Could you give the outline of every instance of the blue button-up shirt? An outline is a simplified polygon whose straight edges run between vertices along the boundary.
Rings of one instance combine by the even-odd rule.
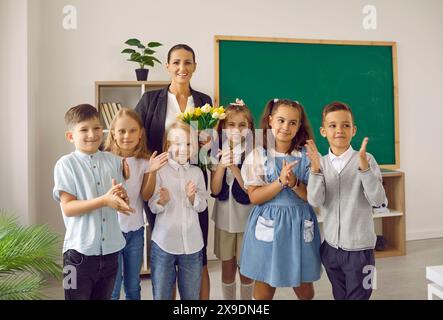
[[[59,158],[54,169],[54,183],[53,196],[56,201],[60,202],[60,192],[63,191],[72,195],[78,200],[89,200],[104,195],[112,186],[112,179],[116,179],[117,183],[124,181],[122,173],[121,158],[107,152],[99,151],[93,154],[87,154],[77,151]],[[68,217],[63,214],[66,231],[63,248],[63,252],[73,249],[85,255],[104,255],[120,251],[125,245],[125,240],[119,226],[116,209],[108,207],[104,207],[78,216]]]

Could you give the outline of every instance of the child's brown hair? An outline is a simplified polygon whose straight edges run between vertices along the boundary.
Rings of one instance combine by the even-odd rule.
[[[332,113],[331,112],[343,110],[349,112],[351,115],[352,120],[353,124],[355,124],[354,120],[354,116],[350,107],[345,103],[338,101],[334,101],[324,106],[322,113],[322,126],[328,113]]]
[[[115,125],[118,119],[122,117],[127,116],[136,121],[139,127],[142,132],[141,137],[134,151],[133,157],[138,158],[148,159],[149,157],[147,147],[147,141],[146,137],[143,123],[138,113],[134,110],[130,108],[121,108],[118,112],[114,117],[110,125],[109,131],[108,135],[106,139],[104,150],[109,151],[117,155],[122,156],[121,150],[116,141],[114,137],[115,131]]]
[[[303,106],[299,102],[288,99],[272,99],[266,104],[261,120],[261,129],[263,129],[263,147],[267,150],[267,129],[271,129],[269,122],[269,116],[274,115],[280,106],[285,105],[293,107],[299,111],[300,117],[300,127],[296,135],[292,140],[288,153],[292,152],[294,150],[300,150],[306,144],[306,140],[314,138],[310,124]]]
[[[231,115],[240,113],[244,115],[247,120],[248,124],[248,128],[253,134],[254,130],[254,122],[252,114],[249,108],[242,102],[240,103],[232,103],[228,105],[229,106],[225,108],[225,111],[226,117],[218,122],[217,126],[217,130],[218,138],[222,140],[222,130],[225,129],[227,121]]]
[[[72,107],[66,112],[64,117],[66,125],[70,129],[78,123],[92,119],[99,119],[99,114],[96,108],[89,104],[81,104],[74,107]]]

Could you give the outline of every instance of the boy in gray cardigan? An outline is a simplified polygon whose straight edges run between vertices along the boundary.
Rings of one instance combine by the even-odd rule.
[[[321,158],[313,140],[308,140],[306,146],[311,163],[311,173],[308,184],[308,201],[312,206],[320,208],[321,212],[324,217],[324,241],[321,247],[321,258],[329,279],[332,285],[334,298],[339,300],[348,299],[369,299],[372,292],[372,286],[375,267],[375,262],[373,250],[376,242],[372,213],[372,207],[381,205],[385,199],[385,193],[382,183],[381,173],[377,163],[373,156],[365,151],[369,138],[364,138],[360,150],[355,152],[350,144],[352,138],[356,132],[352,111],[346,104],[339,102],[332,102],[324,107],[322,114],[322,126],[320,130],[321,135],[327,139],[330,146],[328,155]]]

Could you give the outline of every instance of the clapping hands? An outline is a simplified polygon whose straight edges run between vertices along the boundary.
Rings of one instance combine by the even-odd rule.
[[[359,151],[360,170],[364,171],[368,169],[369,167],[368,159],[367,158],[366,149],[368,142],[369,138],[367,137],[365,137],[362,142],[361,147]]]
[[[158,155],[156,150],[151,156],[149,160],[149,171],[150,173],[155,172],[157,171],[167,163],[168,159],[168,152],[164,152]]]
[[[159,190],[159,199],[157,202],[157,204],[164,206],[170,201],[170,197],[168,189],[164,187],[161,187]]]
[[[305,146],[307,153],[308,158],[310,159],[311,167],[311,172],[315,173],[319,173],[321,168],[320,159],[320,155],[316,146],[315,142],[312,140],[307,140]]]
[[[192,204],[194,203],[195,195],[197,191],[197,187],[196,186],[192,181],[188,181],[185,187],[186,193],[186,195],[191,203]]]
[[[119,184],[116,183],[115,179],[112,179],[112,186],[105,195],[104,197],[106,205],[117,210],[122,213],[128,215],[134,212],[135,210],[129,206],[129,199],[127,194],[121,183]]]
[[[313,140],[308,140],[305,146],[307,150],[307,156],[309,157],[311,164],[311,171],[317,174],[320,170],[320,155],[316,146]],[[365,137],[362,142],[359,152],[360,170],[367,170],[369,167],[368,159],[367,158],[366,149],[369,139],[368,137]]]
[[[292,171],[296,164],[297,165],[299,161],[297,160],[294,161],[289,163],[288,164],[286,160],[283,160],[282,171],[281,169],[280,176],[280,180],[285,186],[290,185],[294,185],[295,183],[295,176]]]
[[[231,167],[234,163],[234,158],[233,151],[229,149],[223,149],[225,150],[220,150],[217,155],[217,157],[219,157],[221,156],[219,163],[219,165],[225,168]]]

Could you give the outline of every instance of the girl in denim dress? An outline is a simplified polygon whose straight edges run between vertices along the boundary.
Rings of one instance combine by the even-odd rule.
[[[302,105],[295,101],[274,99],[268,102],[261,120],[261,127],[264,131],[263,148],[257,147],[246,159],[242,168],[242,175],[250,200],[255,205],[248,219],[240,262],[240,274],[255,280],[254,299],[273,299],[276,287],[293,287],[295,293],[299,299],[312,299],[314,295],[313,282],[319,279],[321,275],[320,250],[320,234],[315,213],[307,201],[306,187],[308,180],[310,163],[304,147],[307,139],[312,139],[312,132]]]

